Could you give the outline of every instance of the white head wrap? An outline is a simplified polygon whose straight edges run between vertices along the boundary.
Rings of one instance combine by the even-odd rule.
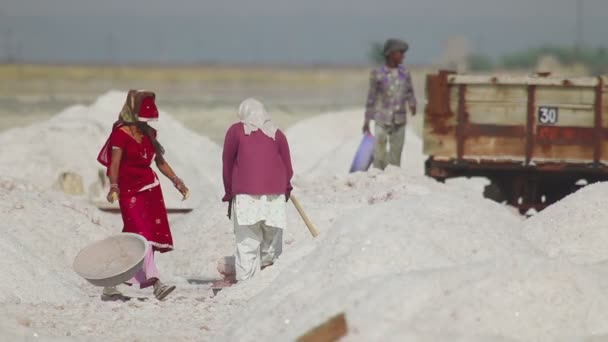
[[[238,116],[241,122],[244,124],[245,134],[248,135],[255,131],[260,130],[270,138],[275,139],[276,132],[278,128],[273,122],[269,114],[261,102],[253,98],[250,98],[245,100],[239,105]]]

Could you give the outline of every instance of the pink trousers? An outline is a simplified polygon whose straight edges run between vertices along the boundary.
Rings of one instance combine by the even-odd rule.
[[[140,288],[143,289],[153,285],[159,278],[159,272],[155,265],[154,258],[154,251],[151,245],[149,245],[146,254],[144,258],[144,262],[142,268],[136,273],[137,274],[126,283],[130,285],[139,284]]]

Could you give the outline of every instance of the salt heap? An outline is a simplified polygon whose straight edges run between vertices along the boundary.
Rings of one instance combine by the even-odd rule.
[[[79,300],[87,300],[85,289],[91,288],[83,283],[81,278],[71,271],[72,260],[81,247],[96,239],[100,239],[109,235],[110,231],[102,225],[102,219],[95,208],[78,203],[58,192],[41,192],[30,189],[23,184],[3,177],[0,181],[0,211],[2,215],[0,222],[0,230],[2,234],[0,241],[0,267],[3,271],[3,279],[0,283],[0,302],[21,303],[37,303],[41,302],[64,303]]]
[[[269,286],[250,301],[244,311],[235,313],[237,319],[225,332],[231,341],[248,341],[278,333],[277,340],[291,340],[320,322],[320,318],[329,316],[356,303],[366,303],[360,292],[372,295],[385,277],[402,276],[418,271],[462,266],[485,262],[491,264],[496,260],[506,260],[512,255],[537,256],[537,252],[520,236],[518,217],[505,210],[499,205],[465,193],[459,194],[460,188],[443,185],[421,178],[416,179],[392,167],[384,173],[375,172],[345,176],[330,184],[320,181],[318,187],[305,188],[302,195],[310,210],[311,216],[321,220],[319,226],[327,228],[316,243],[316,247],[304,256],[282,258],[277,265],[282,271]],[[227,291],[227,297],[231,296],[246,290],[238,287]],[[315,196],[322,187],[326,191],[321,195]],[[389,301],[375,304],[380,306],[387,305]],[[255,315],[262,318],[250,320]]]
[[[136,336],[157,339],[163,336],[183,339],[200,334],[200,323],[181,319],[181,325],[170,318],[164,325],[156,320],[160,305],[166,305],[168,317],[182,317],[192,314],[208,323],[213,318],[205,316],[210,305],[202,302],[212,293],[208,287],[188,284],[188,275],[201,277],[202,265],[214,265],[217,258],[225,254],[211,248],[201,251],[201,240],[213,245],[213,234],[230,236],[230,230],[216,224],[222,214],[212,206],[219,206],[221,182],[221,149],[208,139],[197,135],[163,112],[158,126],[160,139],[167,151],[166,158],[191,189],[191,199],[184,204],[198,210],[214,210],[196,215],[196,223],[188,217],[170,216],[177,251],[158,258],[163,280],[179,284],[182,296],[174,296],[166,302],[135,303],[99,305],[100,289],[92,286],[75,274],[71,267],[78,250],[91,242],[119,232],[122,225],[120,215],[103,214],[84,197],[70,197],[54,190],[54,183],[62,172],[69,171],[81,175],[87,185],[96,181],[99,165],[95,159],[124,100],[125,93],[112,92],[100,97],[92,106],[73,106],[50,120],[27,127],[14,129],[0,134],[0,141],[4,147],[0,152],[0,210],[3,214],[0,226],[1,265],[6,277],[0,286],[0,313],[6,326],[0,326],[0,340],[16,336],[51,340],[52,336],[75,336],[88,341],[105,340],[118,341],[131,340]],[[180,206],[182,197],[161,177],[168,206]],[[151,292],[122,288],[129,294],[137,296],[151,296]],[[179,221],[192,222],[182,231]],[[198,309],[192,301],[202,304]],[[225,245],[231,244],[231,239],[226,239]]]
[[[42,189],[48,189],[52,187],[62,172],[74,172],[83,177],[85,188],[98,181],[98,170],[103,167],[95,161],[99,151],[105,142],[124,102],[127,93],[113,91],[102,96],[90,106],[72,106],[47,121],[37,123],[28,127],[13,129],[0,134],[0,161],[0,174],[33,184]],[[168,206],[173,207],[192,206],[212,195],[216,195],[220,192],[219,181],[221,176],[219,156],[220,148],[208,139],[189,130],[171,116],[161,112],[158,124],[160,140],[166,149],[166,156],[175,171],[192,189],[192,200],[188,203],[182,204],[181,197],[166,178],[160,176]],[[162,107],[162,97],[158,103]]]
[[[581,267],[564,260],[551,261],[523,237],[521,219],[499,205],[467,193],[458,186],[442,185],[428,180],[410,178],[398,170],[390,169],[383,173],[351,175],[335,181],[333,187],[321,181],[317,189],[324,187],[332,197],[327,203],[340,203],[352,209],[338,214],[331,229],[326,229],[308,254],[282,258],[273,274],[263,275],[249,284],[225,290],[226,300],[232,300],[270,277],[274,280],[250,300],[245,307],[233,311],[233,323],[215,338],[230,341],[255,341],[271,335],[277,340],[292,340],[337,313],[346,312],[350,332],[345,341],[443,341],[450,340],[473,341],[581,341],[607,334],[608,301],[604,279],[608,271],[605,267]],[[305,192],[306,203],[314,203],[312,193]]]
[[[544,210],[527,221],[524,228],[525,236],[541,250],[551,257],[560,258],[565,258],[574,262],[586,264],[603,262],[608,261],[608,230],[606,226],[608,219],[608,183],[598,183],[586,187],[565,198]]]

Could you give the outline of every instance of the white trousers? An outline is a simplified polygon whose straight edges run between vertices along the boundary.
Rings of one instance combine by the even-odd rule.
[[[234,220],[234,226],[236,241],[235,266],[236,274],[236,281],[242,281],[252,278],[262,267],[267,266],[275,262],[282,252],[282,243],[283,229],[267,226],[263,220],[253,225],[239,225],[236,216]]]

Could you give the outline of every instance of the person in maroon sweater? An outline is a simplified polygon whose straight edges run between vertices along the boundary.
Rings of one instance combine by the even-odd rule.
[[[228,203],[228,217],[233,220],[236,240],[235,264],[236,280],[241,281],[253,277],[257,271],[272,265],[282,252],[282,237],[286,224],[286,205],[292,189],[291,180],[293,173],[288,143],[285,134],[276,127],[262,103],[254,99],[247,99],[241,103],[238,114],[240,121],[229,128],[226,134],[223,151],[223,177],[225,192],[223,201]]]

